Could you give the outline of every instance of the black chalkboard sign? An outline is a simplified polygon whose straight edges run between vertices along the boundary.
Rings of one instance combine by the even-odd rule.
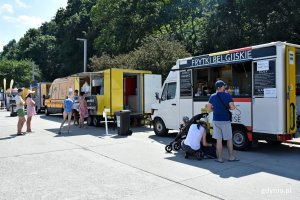
[[[192,91],[191,76],[192,78],[191,73],[191,71],[189,70],[187,71],[181,71],[180,74],[180,95],[181,97],[186,96],[192,96]]]
[[[271,60],[267,61],[259,61],[254,63],[254,95],[257,96],[264,96],[264,89],[267,88],[276,88],[276,77],[275,62],[274,60]],[[260,64],[263,62],[264,62],[262,65]]]

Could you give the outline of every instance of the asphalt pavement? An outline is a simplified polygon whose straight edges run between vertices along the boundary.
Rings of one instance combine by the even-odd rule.
[[[72,125],[70,134],[64,129],[61,136],[57,134],[62,118],[58,115],[52,116],[36,115],[32,121],[32,128],[35,132],[20,136],[16,136],[17,117],[10,117],[8,111],[0,110],[0,199],[10,200],[14,199],[102,199],[123,199],[127,200],[136,199],[140,200],[193,199],[300,199],[300,145],[296,143],[288,143],[275,146],[260,141],[258,147],[246,152],[236,152],[237,157],[242,159],[238,162],[226,162],[226,153],[224,153],[225,163],[218,163],[213,160],[206,160],[185,159],[182,151],[170,153],[165,153],[164,146],[174,139],[175,133],[169,137],[157,137],[150,127],[140,127],[132,128],[134,134],[128,137],[118,136],[116,131],[109,127],[109,135],[105,135],[105,127],[90,127],[81,129]]]

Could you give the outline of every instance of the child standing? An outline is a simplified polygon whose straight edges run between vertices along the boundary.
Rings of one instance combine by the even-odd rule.
[[[70,130],[71,116],[72,118],[72,111],[73,103],[74,103],[70,97],[68,95],[64,101],[64,108],[63,117],[63,121],[60,127],[58,134],[61,134],[61,130],[65,122],[68,120],[68,134]]]

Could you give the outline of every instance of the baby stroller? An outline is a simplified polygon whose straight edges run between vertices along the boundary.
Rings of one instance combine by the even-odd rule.
[[[190,127],[193,124],[195,124],[199,122],[201,118],[207,118],[208,114],[209,113],[202,113],[196,115],[189,120],[188,117],[184,117],[183,120],[183,124],[180,125],[180,130],[178,134],[174,140],[169,144],[165,146],[165,148],[166,152],[171,153],[173,149],[177,151],[181,149],[181,143],[186,137]]]

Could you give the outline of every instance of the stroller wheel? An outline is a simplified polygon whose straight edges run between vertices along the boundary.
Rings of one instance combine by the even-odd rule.
[[[180,143],[175,143],[173,147],[175,151],[176,150],[177,151],[181,149],[181,147]]]
[[[172,150],[172,146],[170,145],[166,145],[165,148],[166,152],[170,153]]]

